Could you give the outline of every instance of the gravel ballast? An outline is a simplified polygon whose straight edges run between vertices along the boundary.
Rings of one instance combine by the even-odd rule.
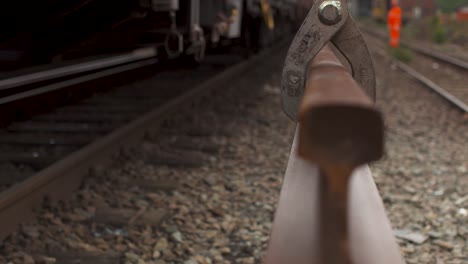
[[[281,186],[283,174],[289,153],[294,127],[282,112],[279,100],[279,80],[285,49],[269,58],[263,65],[246,73],[242,79],[226,85],[212,98],[205,99],[192,109],[179,114],[168,121],[158,135],[151,135],[132,150],[118,155],[111,166],[95,169],[87,179],[73,200],[57,205],[47,206],[41,211],[37,222],[23,225],[21,229],[2,245],[0,263],[60,263],[68,258],[80,259],[84,263],[175,263],[259,263],[267,244],[275,207]]]
[[[378,105],[383,111],[386,117],[387,139],[386,158],[372,166],[373,174],[379,189],[403,252],[408,263],[462,264],[468,262],[468,219],[466,211],[468,205],[468,121],[462,112],[439,96],[398,69],[392,62],[389,56],[380,49],[372,49],[378,76]],[[428,76],[432,76],[430,71],[419,66],[418,71]]]

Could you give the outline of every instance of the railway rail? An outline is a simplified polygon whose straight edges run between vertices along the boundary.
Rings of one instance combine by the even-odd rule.
[[[442,53],[417,46],[408,42],[402,41],[402,45],[416,52],[416,58],[413,60],[423,60],[428,64],[432,62],[430,60],[438,62],[433,66],[436,67],[433,77],[426,76],[410,65],[401,61],[395,60],[396,65],[403,71],[407,73],[437,93],[451,103],[463,111],[468,113],[468,89],[463,86],[465,82],[462,80],[456,80],[452,83],[441,84],[442,79],[451,79],[455,76],[461,76],[462,79],[468,70],[468,62],[461,59],[452,57]],[[362,26],[361,27],[369,36],[380,50],[384,53],[386,52],[386,45],[381,41],[387,39],[384,33]],[[448,73],[444,77],[444,72]]]
[[[266,264],[295,263],[301,264],[314,263],[346,264],[355,263],[365,264],[378,263],[404,263],[383,205],[367,165],[382,158],[384,148],[384,129],[382,113],[374,106],[376,84],[374,67],[368,48],[357,26],[348,12],[346,0],[330,1],[315,1],[295,38],[287,55],[282,77],[282,89],[283,109],[290,118],[298,122],[296,135],[291,152],[272,229],[272,233],[266,259]],[[350,73],[345,67],[345,62],[351,68]],[[342,61],[337,57],[340,52]]]
[[[205,96],[212,90],[222,87],[224,83],[239,77],[257,64],[266,56],[279,47],[284,46],[284,42],[271,50],[242,63],[241,58],[224,56],[221,60],[214,58],[211,66],[201,66],[189,74],[186,80],[180,78],[180,71],[158,73],[157,78],[165,84],[162,88],[150,80],[123,87],[109,94],[94,97],[79,104],[60,108],[50,114],[35,116],[32,120],[13,124],[2,131],[0,136],[4,150],[0,160],[8,163],[25,164],[35,169],[32,174],[19,179],[3,179],[3,191],[0,195],[0,215],[2,219],[0,238],[3,239],[16,229],[19,223],[34,216],[33,210],[41,206],[45,199],[52,201],[67,199],[79,186],[82,179],[93,165],[103,163],[114,153],[131,144],[150,131],[157,131],[158,127],[170,114],[190,105]]]
[[[395,240],[380,197],[367,165],[359,165],[380,157],[383,145],[383,131],[381,115],[369,98],[347,72],[329,47],[325,47],[313,60],[304,97],[301,104],[298,126],[285,176],[266,259],[267,264],[285,263],[404,263]],[[350,149],[341,146],[345,141],[354,148]],[[328,164],[325,160],[334,160]]]
[[[29,94],[38,94],[38,92],[32,92],[33,88],[40,88],[40,93],[50,92],[53,88],[44,88],[44,83],[54,82],[53,83],[57,90],[59,86],[63,87],[68,85],[72,82],[84,81],[109,75],[115,74],[135,68],[142,67],[147,65],[156,63],[157,51],[153,48],[137,49],[129,53],[76,63],[74,63],[59,67],[54,67],[49,69],[35,70],[29,73],[9,74],[0,80],[0,89],[2,97],[2,104],[13,99],[9,98],[3,98],[9,95],[16,95],[16,98],[25,98],[27,94],[18,95],[17,89],[24,87],[28,87]],[[96,74],[100,71],[100,75],[94,75],[90,73]],[[76,78],[86,76],[86,78],[78,79]],[[69,83],[63,83],[66,79]],[[59,80],[62,82],[58,85]]]

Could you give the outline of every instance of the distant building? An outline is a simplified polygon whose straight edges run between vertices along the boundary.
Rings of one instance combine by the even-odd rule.
[[[352,16],[357,17],[362,17],[369,16],[371,15],[372,7],[372,0],[349,0],[347,1],[348,5],[348,8]]]
[[[359,7],[358,16],[364,17],[368,17],[371,16],[372,12],[372,0],[359,0]]]
[[[348,9],[351,15],[355,17],[358,16],[359,6],[359,0],[349,0],[347,1]]]
[[[431,16],[435,15],[436,11],[436,1],[434,0],[400,0],[400,5],[408,17],[415,18],[422,17]]]
[[[468,21],[468,5],[466,6],[461,7],[457,10],[456,15],[458,21]]]

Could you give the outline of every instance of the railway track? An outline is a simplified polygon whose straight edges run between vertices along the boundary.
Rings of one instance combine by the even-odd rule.
[[[406,63],[395,60],[396,65],[402,70],[444,98],[452,104],[463,111],[468,113],[468,90],[465,85],[468,80],[466,74],[468,71],[468,62],[436,51],[420,47],[410,43],[402,42],[402,45],[414,51],[414,57],[410,62]],[[387,53],[386,36],[380,32],[361,26],[366,33],[368,41],[372,43],[375,47],[379,49],[381,54]]]
[[[151,48],[144,48],[125,54],[94,59],[77,61],[73,63],[28,69],[17,72],[2,74],[0,81],[0,126],[4,127],[17,120],[27,119],[40,113],[45,113],[52,110],[56,107],[74,103],[90,96],[97,92],[111,89],[112,87],[135,81],[141,78],[145,78],[164,67],[171,68],[171,63],[162,63],[157,59],[155,50]]]
[[[49,93],[69,87],[74,85],[81,84],[125,72],[156,64],[159,60],[156,58],[157,52],[151,48],[146,49],[140,49],[129,53],[97,59],[68,64],[63,66],[58,66],[47,68],[24,70],[17,73],[10,73],[3,76],[0,80],[0,105],[3,105],[43,94]]]
[[[114,153],[132,144],[146,134],[155,132],[170,115],[193,104],[211,91],[221,88],[228,82],[239,77],[248,70],[258,64],[270,54],[285,44],[283,43],[247,61],[242,62],[240,57],[223,55],[207,58],[207,62],[195,70],[187,68],[182,75],[181,69],[160,72],[154,77],[118,88],[108,94],[98,94],[77,104],[64,107],[47,114],[34,116],[31,120],[14,123],[0,131],[0,148],[2,152],[0,163],[7,164],[10,171],[3,170],[1,178],[2,191],[0,195],[0,216],[2,220],[0,231],[0,238],[3,239],[16,229],[20,222],[34,217],[34,209],[40,207],[45,199],[55,201],[69,198],[80,185],[83,178],[94,165],[103,163]]]

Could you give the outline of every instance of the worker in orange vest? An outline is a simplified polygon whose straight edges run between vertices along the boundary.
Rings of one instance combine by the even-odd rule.
[[[387,21],[390,33],[390,47],[395,48],[399,47],[400,34],[402,21],[402,11],[398,4],[399,4],[399,0],[392,0],[392,8],[389,10],[388,15]]]

